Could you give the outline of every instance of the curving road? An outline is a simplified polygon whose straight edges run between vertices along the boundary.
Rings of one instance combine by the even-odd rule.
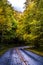
[[[0,57],[0,65],[43,65],[43,57],[37,55],[29,51],[24,50],[19,48],[14,48],[16,49],[11,49],[4,54]]]

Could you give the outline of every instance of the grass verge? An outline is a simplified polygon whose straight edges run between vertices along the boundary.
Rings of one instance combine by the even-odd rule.
[[[4,48],[0,50],[0,56],[4,54],[9,48],[5,47]]]
[[[26,50],[30,51],[38,55],[43,56],[43,47],[38,48],[40,49],[36,49],[30,48],[31,49],[27,48]]]

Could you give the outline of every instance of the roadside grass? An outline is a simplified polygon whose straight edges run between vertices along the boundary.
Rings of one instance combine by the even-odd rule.
[[[10,49],[15,47],[15,45],[13,44],[9,45],[0,45],[0,56],[4,54],[4,53]]]
[[[7,47],[2,47],[4,48],[0,49],[0,56],[4,54],[9,48]]]
[[[43,46],[37,49],[33,48],[27,48],[26,50],[30,51],[38,55],[43,56]]]

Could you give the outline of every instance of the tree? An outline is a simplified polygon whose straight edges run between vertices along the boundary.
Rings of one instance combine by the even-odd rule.
[[[14,11],[12,7],[8,2],[7,0],[0,0],[0,34],[1,42],[3,42],[3,40],[9,40],[11,38],[15,38],[17,25],[17,22],[14,17]]]
[[[28,37],[28,40],[30,40],[30,42],[35,43],[35,45],[37,46],[37,45],[40,45],[41,44],[40,42],[41,42],[41,39],[43,39],[42,35],[43,35],[43,29],[42,29],[43,28],[43,24],[42,21],[43,21],[42,17],[43,18],[43,1],[42,0],[33,0],[33,1],[28,2],[29,4],[26,4],[27,6],[26,6],[26,10],[24,11],[24,20],[23,21],[24,21],[24,29],[25,29],[27,35],[26,35],[27,37],[24,37],[27,38]],[[36,41],[37,40],[37,42]],[[28,41],[29,42],[29,41]],[[36,43],[35,42],[36,42]]]

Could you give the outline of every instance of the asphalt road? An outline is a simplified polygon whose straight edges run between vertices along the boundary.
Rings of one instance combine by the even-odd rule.
[[[5,54],[3,54],[0,58],[0,65],[43,65],[43,57],[40,56],[33,53],[29,51],[24,50],[19,48],[15,48],[13,49],[8,50]]]

